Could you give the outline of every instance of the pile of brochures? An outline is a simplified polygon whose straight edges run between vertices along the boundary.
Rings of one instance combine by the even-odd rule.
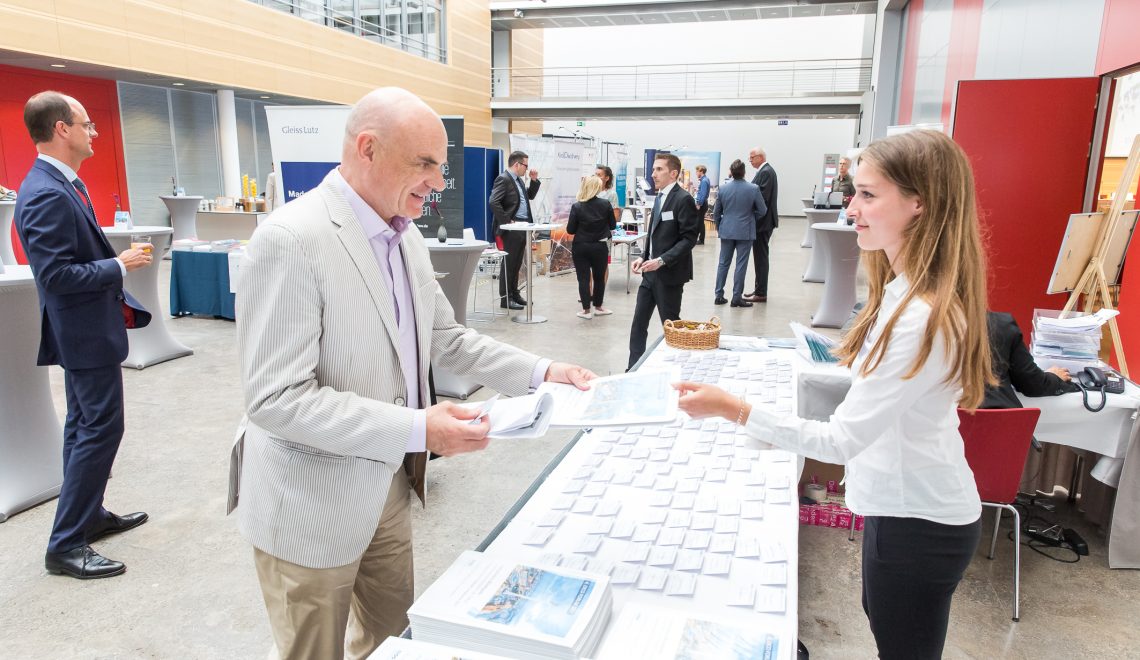
[[[1033,331],[1031,337],[1032,354],[1036,362],[1043,368],[1058,366],[1075,372],[1087,366],[1100,366],[1099,354],[1102,336],[1102,325],[1119,313],[1114,310],[1103,309],[1092,315],[1070,314],[1062,318],[1059,311],[1035,309],[1033,320]]]
[[[737,623],[708,619],[678,610],[628,603],[624,607],[597,654],[598,660],[650,660],[706,658],[716,658],[720,660],[774,660],[779,657],[780,645],[777,636],[760,628],[754,623]]]
[[[429,643],[417,640],[395,637],[389,637],[369,656],[369,660],[509,660],[504,656],[491,654],[477,653],[453,646]]]
[[[572,659],[592,654],[609,622],[613,601],[609,578],[580,571],[516,561],[510,558],[467,551],[460,556],[408,611],[413,639],[515,658]]]

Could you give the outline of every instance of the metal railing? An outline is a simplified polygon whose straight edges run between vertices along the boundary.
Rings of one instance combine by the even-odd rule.
[[[247,0],[253,3],[296,16],[304,20],[348,32],[364,38],[439,62],[447,62],[447,50],[429,43],[419,37],[398,32],[349,12],[339,11],[328,6],[325,0]],[[439,34],[443,35],[443,27],[441,22]],[[440,21],[444,20],[441,14]]]
[[[492,68],[492,97],[499,100],[690,100],[780,98],[807,96],[861,94],[870,88],[871,58],[734,63],[596,67]]]

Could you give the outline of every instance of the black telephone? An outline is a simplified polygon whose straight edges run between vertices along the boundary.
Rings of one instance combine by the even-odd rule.
[[[1106,393],[1122,394],[1124,390],[1124,381],[1122,376],[1113,372],[1107,372],[1095,367],[1086,367],[1077,374],[1077,381],[1082,390],[1084,405],[1090,412],[1098,412],[1105,407],[1107,400]],[[1100,392],[1101,396],[1099,405],[1091,406],[1088,401],[1088,394],[1091,390]]]

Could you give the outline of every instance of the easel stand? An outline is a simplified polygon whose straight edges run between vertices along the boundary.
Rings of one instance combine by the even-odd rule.
[[[1112,309],[1113,304],[1104,265],[1104,257],[1121,221],[1121,216],[1126,199],[1130,182],[1135,179],[1140,165],[1140,135],[1136,135],[1123,174],[1112,203],[1101,226],[1093,253],[1080,279],[1074,288],[1062,312],[1062,317],[1073,310],[1082,294],[1086,294],[1085,311],[1090,313],[1098,301],[1103,309]],[[1114,317],[1108,323],[1120,371],[1125,377],[1129,376],[1118,325]]]

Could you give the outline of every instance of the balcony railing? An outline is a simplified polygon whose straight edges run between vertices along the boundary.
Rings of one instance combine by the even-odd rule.
[[[498,100],[564,100],[591,101],[752,99],[861,94],[870,88],[871,59],[833,59],[742,63],[588,67],[492,68],[492,97]]]

